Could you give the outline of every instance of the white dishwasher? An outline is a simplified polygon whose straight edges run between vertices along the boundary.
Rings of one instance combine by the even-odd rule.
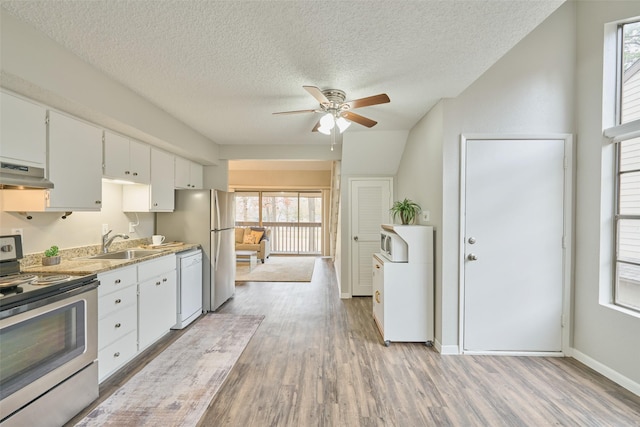
[[[177,322],[171,329],[183,329],[202,314],[202,294],[203,290],[202,277],[203,272],[202,261],[202,252],[199,248],[198,250],[188,251],[176,254],[177,266]]]

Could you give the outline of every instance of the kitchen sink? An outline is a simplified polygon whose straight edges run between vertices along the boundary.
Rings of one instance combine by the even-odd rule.
[[[157,254],[163,251],[159,250],[132,249],[131,249],[127,250],[101,254],[89,257],[91,259],[100,259],[123,260],[137,259]]]

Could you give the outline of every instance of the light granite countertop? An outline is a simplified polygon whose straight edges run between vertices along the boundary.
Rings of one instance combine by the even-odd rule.
[[[156,247],[149,248],[149,239],[138,239],[130,242],[121,240],[118,245],[114,244],[109,252],[116,252],[128,249],[154,249],[158,253],[135,259],[91,259],[90,257],[101,253],[99,245],[60,250],[61,260],[60,264],[49,266],[41,266],[42,253],[28,254],[21,261],[21,271],[28,273],[45,273],[77,275],[86,275],[95,274],[143,262],[171,254],[198,248],[198,244],[174,242]]]

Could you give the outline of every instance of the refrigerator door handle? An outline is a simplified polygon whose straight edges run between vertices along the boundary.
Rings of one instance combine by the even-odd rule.
[[[215,258],[215,271],[217,271],[218,270],[220,250],[221,244],[221,233],[216,231],[215,235],[216,243],[215,242],[216,247]]]
[[[218,192],[214,190],[215,210],[215,216],[216,220],[215,229],[219,230],[220,228],[221,230],[220,210],[220,205],[219,203]]]

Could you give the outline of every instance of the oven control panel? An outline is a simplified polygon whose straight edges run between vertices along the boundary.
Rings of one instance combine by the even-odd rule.
[[[21,236],[19,235],[6,235],[4,236],[0,236],[0,261],[12,261],[23,258]]]

